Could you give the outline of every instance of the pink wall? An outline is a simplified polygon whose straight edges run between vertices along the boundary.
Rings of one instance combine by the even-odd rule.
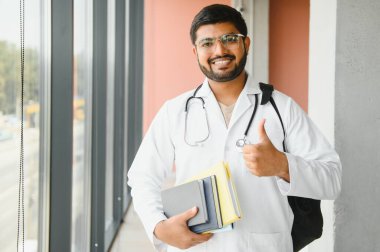
[[[277,89],[284,92],[292,97],[306,112],[308,101],[308,71],[309,49],[309,32],[310,4],[310,0],[270,0],[270,21],[269,25],[270,29],[269,41],[269,81],[274,84]]]
[[[154,116],[165,100],[174,97],[183,92],[192,89],[202,82],[204,78],[199,68],[195,57],[192,52],[192,46],[189,33],[190,26],[194,16],[205,6],[216,3],[227,4],[231,5],[231,0],[215,1],[217,0],[145,0],[144,35],[144,86],[143,117],[143,130],[145,133]]]

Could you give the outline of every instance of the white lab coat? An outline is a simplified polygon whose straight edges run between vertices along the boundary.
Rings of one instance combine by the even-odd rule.
[[[241,220],[235,223],[232,231],[217,233],[207,242],[191,248],[186,251],[237,252],[281,252],[292,251],[291,231],[293,219],[293,214],[287,200],[287,195],[299,196],[317,199],[336,199],[341,189],[341,164],[337,154],[302,109],[290,98],[275,90],[273,96],[282,117],[286,132],[287,156],[290,174],[290,184],[277,177],[257,177],[248,172],[244,162],[242,153],[238,151],[235,142],[242,138],[254,108],[255,98],[254,94],[258,93],[261,102],[261,90],[250,76],[236,103],[229,126],[227,129],[221,110],[213,93],[210,88],[206,79],[196,95],[204,98],[209,125],[209,136],[202,146],[192,147],[184,142],[185,120],[185,105],[187,98],[193,94],[193,90],[166,102],[157,114],[143,140],[128,175],[135,209],[141,219],[150,239],[158,250],[165,251],[167,246],[154,237],[153,232],[156,224],[167,217],[163,215],[160,194],[162,182],[175,163],[177,184],[185,181],[199,172],[212,166],[222,160],[229,163],[233,180],[235,184],[243,215]],[[265,105],[259,105],[256,115],[248,134],[248,140],[252,143],[258,142],[257,125],[261,118],[266,118],[265,129],[275,147],[282,151],[283,132],[279,119],[271,103]],[[188,109],[198,111],[191,114],[188,123],[188,134],[205,134],[207,127],[204,115],[199,106],[193,104]],[[168,246],[168,251],[179,251],[181,250]]]

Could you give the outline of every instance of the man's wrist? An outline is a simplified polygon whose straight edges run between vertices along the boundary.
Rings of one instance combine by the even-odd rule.
[[[160,228],[164,223],[162,223],[166,220],[161,220],[161,221],[157,223],[155,227],[153,232],[154,236],[158,239],[161,239],[159,238]]]
[[[290,182],[290,180],[289,167],[287,158],[286,154],[281,152],[280,156],[280,160],[281,174],[279,174],[279,177],[283,179],[288,182]]]

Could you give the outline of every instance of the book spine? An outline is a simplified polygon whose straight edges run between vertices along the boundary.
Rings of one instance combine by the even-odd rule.
[[[221,228],[223,227],[222,217],[221,212],[219,200],[219,196],[217,188],[217,184],[216,177],[214,176],[212,176],[212,184],[214,199],[215,207],[217,218],[218,227]]]

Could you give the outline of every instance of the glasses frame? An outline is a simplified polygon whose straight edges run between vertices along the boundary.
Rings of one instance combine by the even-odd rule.
[[[229,48],[226,41],[224,43],[223,40],[224,40],[223,37],[230,35],[237,36],[239,39],[240,37],[244,39],[246,36],[242,34],[228,33],[229,34],[224,34],[218,37],[206,37],[201,39],[197,42],[195,42],[195,46],[199,49],[206,52],[210,52],[215,50],[216,45],[216,41],[220,41],[224,48]],[[210,43],[212,40],[213,45],[209,47],[204,47],[200,46],[200,42],[201,42],[205,40],[210,40]]]

